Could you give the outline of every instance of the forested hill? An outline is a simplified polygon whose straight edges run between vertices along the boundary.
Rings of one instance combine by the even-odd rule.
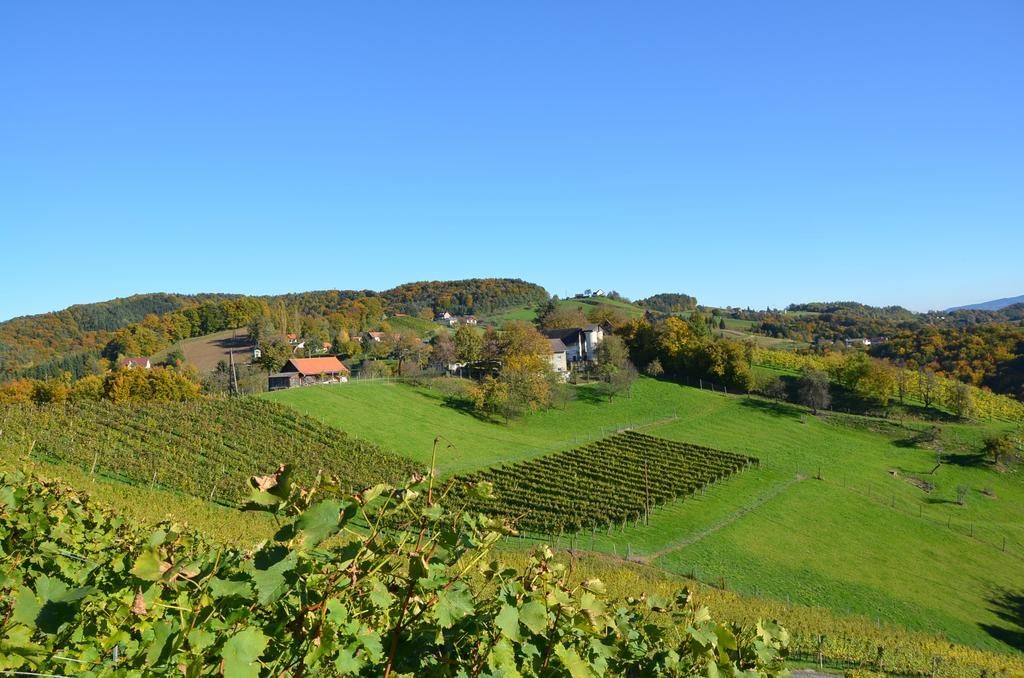
[[[211,302],[217,302],[238,297],[240,295],[218,294],[203,294],[187,295],[163,293],[142,294],[95,303],[73,305],[63,310],[49,313],[17,317],[0,323],[0,373],[33,364],[67,352],[101,348],[115,330],[143,321],[149,315],[161,316],[170,312]]]
[[[548,292],[541,286],[518,279],[489,278],[448,281],[417,282],[404,284],[382,293],[386,308],[393,311],[414,314],[424,309],[436,311],[448,311],[458,314],[487,314],[499,312],[514,307],[540,304],[548,299]]]
[[[549,297],[542,286],[517,279],[469,279],[453,281],[414,282],[381,292],[369,290],[327,290],[264,296],[229,294],[146,294],[97,303],[76,305],[60,311],[16,318],[0,323],[0,377],[13,375],[30,368],[40,372],[29,376],[45,377],[64,370],[75,372],[83,370],[86,363],[97,358],[119,331],[137,327],[144,336],[153,333],[175,339],[197,336],[247,324],[259,314],[279,314],[316,317],[345,311],[360,300],[374,298],[384,312],[415,314],[420,312],[491,313],[523,305],[540,303]]]

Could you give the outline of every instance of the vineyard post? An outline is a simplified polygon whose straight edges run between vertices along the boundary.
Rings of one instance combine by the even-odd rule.
[[[645,455],[644,464],[645,496],[645,525],[649,525],[649,519],[651,510],[650,501],[648,465],[647,459]]]
[[[95,483],[95,471],[98,460],[99,449],[94,453],[94,457],[90,472],[90,473]]]

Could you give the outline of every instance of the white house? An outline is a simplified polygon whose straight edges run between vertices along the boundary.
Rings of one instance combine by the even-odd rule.
[[[601,325],[592,324],[582,328],[570,328],[547,330],[543,334],[550,339],[558,339],[565,346],[567,362],[594,361],[597,348],[604,338],[605,330]]]

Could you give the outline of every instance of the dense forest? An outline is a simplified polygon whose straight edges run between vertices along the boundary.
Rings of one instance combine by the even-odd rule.
[[[390,311],[414,315],[426,309],[435,312],[448,311],[457,314],[487,314],[518,306],[532,306],[546,301],[549,295],[543,287],[517,279],[471,279],[467,280],[420,282],[408,283],[382,293],[386,308]]]
[[[269,296],[148,294],[93,304],[74,306],[58,312],[16,318],[0,324],[0,377],[49,378],[68,372],[77,377],[99,371],[101,357],[111,361],[119,356],[149,356],[180,340],[247,325],[261,318],[271,318],[278,327],[298,334],[312,318],[319,322],[330,317],[334,332],[363,331],[383,320],[383,314],[452,312],[457,313],[488,313],[547,300],[547,292],[538,285],[512,279],[474,279],[457,281],[409,283],[384,292],[328,290]]]
[[[0,375],[56,359],[63,360],[73,353],[83,354],[69,359],[73,362],[87,361],[89,355],[96,357],[115,330],[140,322],[150,315],[160,316],[173,311],[206,303],[238,298],[236,295],[213,294],[185,295],[156,293],[136,295],[98,303],[76,305],[57,312],[19,317],[0,323]],[[49,372],[45,370],[42,374],[28,376],[45,376]]]
[[[661,293],[636,301],[637,305],[658,312],[672,314],[695,310],[697,306],[697,298],[686,294],[676,293]]]

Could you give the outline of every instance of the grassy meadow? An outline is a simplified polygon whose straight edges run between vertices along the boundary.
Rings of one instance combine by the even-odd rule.
[[[672,503],[655,511],[649,524],[560,538],[559,544],[647,562],[670,573],[689,575],[743,593],[827,608],[931,632],[941,632],[958,641],[996,650],[1014,645],[1013,623],[1001,618],[998,610],[1024,588],[1024,487],[1018,474],[998,474],[974,454],[986,433],[1007,429],[1007,424],[946,424],[942,433],[947,462],[935,469],[935,453],[914,440],[924,425],[842,415],[816,417],[799,407],[740,396],[732,396],[641,378],[630,396],[606,402],[585,390],[564,408],[531,415],[509,424],[487,421],[449,405],[430,389],[400,384],[366,383],[291,390],[264,395],[421,462],[428,462],[434,436],[443,436],[454,445],[439,452],[439,471],[449,474],[543,454],[640,421],[655,421],[644,432],[759,457],[763,463],[711,488],[705,495]],[[935,485],[929,494],[908,480],[909,476]],[[538,540],[528,538],[511,542],[512,549],[534,545]],[[969,487],[964,505],[956,501],[959,486]]]
[[[663,384],[649,380],[636,387],[631,396],[607,401],[596,396],[593,388],[579,387],[579,397],[564,407],[533,414],[518,421],[498,423],[446,403],[443,394],[428,388],[393,382],[355,380],[347,384],[320,386],[267,393],[261,397],[293,407],[301,412],[422,463],[429,465],[434,438],[440,436],[446,441],[439,451],[437,467],[442,474],[468,471],[499,463],[524,459],[589,441],[620,428],[666,419],[680,414],[679,403],[664,397]]]

